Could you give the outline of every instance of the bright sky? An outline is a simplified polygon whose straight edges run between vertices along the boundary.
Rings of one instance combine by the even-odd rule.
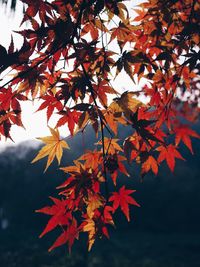
[[[25,103],[21,102],[22,108],[22,119],[25,129],[13,125],[11,135],[16,144],[28,140],[32,140],[38,137],[49,135],[49,131],[47,127],[46,117],[44,112],[35,112],[40,103],[36,102],[35,101],[34,106],[31,102]],[[5,7],[0,6],[0,16],[1,20],[0,35],[0,44],[4,46],[7,49],[9,46],[11,39],[11,35],[13,33],[14,43],[17,48],[20,48],[22,44],[22,39],[18,34],[11,32],[14,30],[19,30],[19,26],[21,22],[22,18],[22,5],[20,1],[17,1],[17,9],[15,13],[10,13],[9,9],[6,11]],[[122,75],[118,76],[114,82],[112,82],[115,89],[120,90],[132,90],[134,85],[126,73],[122,73]],[[7,145],[13,144],[13,142],[9,140],[6,141],[2,139],[0,142],[0,151]],[[129,6],[133,7],[142,0],[135,0],[129,2]],[[61,127],[61,134],[66,136],[67,127]],[[55,126],[55,121],[51,121],[52,125],[49,126]],[[1,78],[6,74],[6,70],[0,77]],[[140,88],[134,88],[137,90]]]

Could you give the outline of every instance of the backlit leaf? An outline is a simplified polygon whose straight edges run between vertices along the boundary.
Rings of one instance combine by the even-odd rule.
[[[49,127],[51,134],[51,136],[44,137],[38,138],[40,140],[44,142],[45,144],[45,146],[41,148],[37,156],[33,159],[31,163],[33,163],[47,156],[48,156],[47,162],[45,170],[45,172],[56,156],[59,165],[61,160],[63,152],[63,149],[69,149],[69,147],[66,141],[60,139],[60,135],[58,130],[57,129],[53,129]]]

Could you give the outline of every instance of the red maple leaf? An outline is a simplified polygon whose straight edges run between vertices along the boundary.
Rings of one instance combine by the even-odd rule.
[[[62,116],[58,121],[56,127],[61,127],[63,125],[67,123],[68,124],[68,128],[69,130],[71,135],[73,135],[74,131],[75,124],[77,124],[81,113],[75,110],[71,111],[69,109],[66,111],[61,111],[57,114],[63,115]]]
[[[54,109],[58,109],[56,110],[60,111],[64,108],[63,107],[62,103],[58,100],[56,96],[54,96],[52,92],[49,92],[49,95],[44,95],[42,98],[44,101],[37,110],[38,111],[42,110],[46,108],[47,108],[47,121],[49,121],[49,120],[52,115],[54,111]]]
[[[135,201],[136,200],[129,195],[136,191],[134,190],[129,190],[125,189],[125,186],[122,186],[119,191],[120,192],[113,192],[113,194],[109,199],[109,201],[113,202],[113,206],[114,212],[120,205],[120,207],[122,211],[125,215],[128,221],[130,221],[129,208],[129,204],[134,205],[140,207],[140,205]]]
[[[161,161],[166,160],[167,164],[172,172],[174,171],[175,163],[175,158],[178,158],[184,160],[184,159],[181,155],[177,150],[175,146],[171,144],[167,146],[159,146],[156,150],[160,152],[158,159],[158,163],[163,162]]]
[[[68,227],[66,231],[65,229],[64,232],[58,237],[54,243],[49,249],[48,251],[50,252],[51,251],[55,248],[60,246],[68,242],[69,250],[69,252],[71,252],[71,248],[76,238],[77,240],[79,236],[79,228],[77,226],[77,221],[73,218],[72,222],[71,223]]]
[[[53,216],[51,217],[42,233],[40,234],[40,238],[44,236],[47,233],[51,231],[59,225],[65,225],[69,224],[69,220],[71,219],[71,214],[70,212],[66,212],[66,202],[65,200],[61,200],[51,197],[50,197],[51,199],[55,204],[50,207],[45,207],[39,210],[36,210],[36,212],[44,213],[45,214]]]
[[[193,130],[189,128],[188,127],[187,125],[183,125],[180,127],[175,129],[175,130],[176,135],[175,142],[176,145],[177,147],[180,142],[181,141],[188,147],[192,154],[193,154],[192,144],[191,141],[190,136],[198,138],[200,138],[200,135],[198,134]]]

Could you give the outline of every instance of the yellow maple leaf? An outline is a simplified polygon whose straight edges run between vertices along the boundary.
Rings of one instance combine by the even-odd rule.
[[[123,93],[120,98],[118,98],[116,102],[117,102],[117,104],[121,107],[124,112],[125,110],[126,112],[127,108],[134,112],[140,107],[145,105],[139,100],[134,97],[135,95],[135,93],[133,92],[129,92],[127,91]]]
[[[145,106],[144,103],[139,100],[135,97],[136,93],[135,92],[131,92],[125,91],[121,96],[114,99],[114,101],[110,104],[109,108],[112,112],[118,121],[121,119],[122,115],[121,117],[122,112],[124,112],[126,117],[129,117],[131,111],[132,112],[136,112],[139,107]],[[120,123],[124,123],[122,120]]]
[[[33,163],[47,156],[48,156],[48,158],[45,170],[43,171],[45,172],[52,162],[56,156],[59,165],[61,160],[63,152],[63,148],[69,149],[69,147],[65,140],[60,140],[60,135],[58,129],[53,129],[49,127],[51,134],[51,136],[36,138],[44,142],[46,145],[42,147],[37,155],[32,161],[31,163]]]
[[[95,232],[96,234],[95,228],[95,224],[94,220],[90,219],[88,219],[84,221],[88,223],[85,226],[84,224],[83,231],[84,232],[88,232],[88,251],[90,251],[95,241]]]
[[[94,211],[103,205],[103,198],[99,195],[95,194],[97,195],[89,194],[88,200],[87,203],[88,204],[87,209],[87,214],[90,219],[92,219],[93,215],[94,215]]]
[[[116,151],[120,151],[123,152],[123,150],[117,142],[119,141],[119,139],[111,138],[113,139],[105,137],[103,142],[104,142],[105,149],[108,153],[109,151],[109,154],[113,154],[112,155],[116,153]],[[96,145],[102,145],[102,140],[98,142],[97,141]]]

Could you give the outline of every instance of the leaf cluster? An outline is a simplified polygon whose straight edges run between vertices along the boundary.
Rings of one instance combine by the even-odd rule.
[[[26,7],[22,23],[29,22],[27,28],[18,32],[25,40],[21,50],[15,50],[12,40],[8,51],[0,46],[0,72],[10,67],[14,73],[13,78],[0,87],[0,136],[11,139],[11,128],[15,125],[23,127],[21,119],[21,101],[41,101],[37,111],[46,110],[47,124],[54,118],[58,118],[54,127],[49,127],[52,136],[38,138],[46,144],[32,162],[48,157],[45,171],[56,157],[60,165],[64,148],[69,148],[66,142],[60,138],[59,129],[62,125],[67,128],[72,136],[83,131],[90,124],[96,133],[97,141],[95,150],[85,152],[81,157],[74,161],[74,165],[60,168],[67,175],[66,180],[59,188],[59,196],[51,199],[54,205],[37,210],[51,216],[41,236],[57,227],[61,228],[61,234],[49,250],[67,243],[70,248],[82,232],[88,233],[88,249],[90,250],[96,239],[104,236],[108,238],[108,227],[114,225],[114,213],[120,208],[129,222],[129,205],[140,206],[131,195],[135,191],[117,186],[119,174],[129,175],[124,164],[127,160],[130,165],[134,162],[141,167],[141,178],[151,171],[157,176],[161,162],[165,161],[173,173],[177,159],[184,159],[179,151],[179,145],[182,141],[193,154],[191,137],[200,137],[190,126],[199,116],[199,51],[200,45],[199,22],[200,2],[195,0],[177,1],[148,0],[133,9],[125,1],[101,0],[71,0],[38,1],[22,0]],[[133,88],[126,88],[123,93],[117,90],[112,84],[112,80],[121,74],[123,70],[133,82]],[[118,139],[118,125],[132,128],[132,133],[123,140]],[[113,183],[115,192],[110,192],[108,185],[109,178]],[[146,103],[141,101],[141,96],[146,97]],[[133,90],[136,83],[140,90]]]

